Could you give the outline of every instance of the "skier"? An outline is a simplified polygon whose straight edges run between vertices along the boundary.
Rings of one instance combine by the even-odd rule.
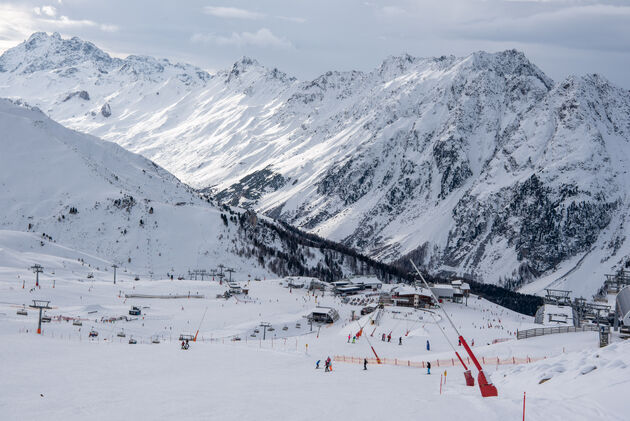
[[[185,341],[185,349],[188,350],[189,348],[189,341],[187,338]]]
[[[182,339],[181,348],[183,351],[185,348],[185,343]]]
[[[430,344],[429,340],[427,340],[426,345],[427,352],[428,351],[430,351]]]
[[[314,368],[319,369],[320,361],[322,360],[317,360],[316,363],[316,367]]]
[[[368,362],[366,358],[364,358],[364,363],[363,361],[364,369],[365,370],[367,370],[367,364]]]
[[[431,363],[429,362],[427,362],[427,374],[430,375]]]
[[[356,336],[353,336],[352,339],[352,340],[353,345],[356,341]]]
[[[382,340],[384,343],[386,339],[386,335],[384,332],[382,335]]]
[[[387,342],[391,342],[391,334],[390,332],[387,336]]]
[[[349,343],[351,338],[351,334],[349,332],[348,337],[347,343],[348,342]]]
[[[446,384],[447,374],[447,370],[445,370],[444,373],[444,384]]]
[[[399,345],[402,345],[402,337],[399,337]]]

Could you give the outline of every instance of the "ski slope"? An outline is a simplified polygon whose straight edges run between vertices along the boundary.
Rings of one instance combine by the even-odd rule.
[[[547,358],[534,363],[514,366],[486,364],[484,368],[500,391],[497,398],[481,399],[478,388],[465,387],[460,367],[433,368],[431,376],[420,368],[370,364],[365,372],[359,364],[334,363],[331,374],[314,368],[316,361],[337,355],[372,357],[371,345],[381,357],[425,362],[454,357],[439,329],[444,329],[456,345],[456,338],[440,315],[433,318],[423,311],[387,306],[378,325],[371,325],[371,315],[350,322],[351,312],[360,313],[361,306],[346,304],[328,292],[313,294],[303,289],[288,289],[286,279],[249,280],[243,272],[234,274],[234,281],[249,289],[249,297],[216,298],[228,288],[215,280],[134,280],[130,274],[120,273],[116,284],[96,270],[94,278],[78,280],[72,271],[79,273],[86,268],[78,260],[51,255],[46,263],[56,272],[40,277],[41,288],[34,288],[33,274],[24,269],[29,255],[13,264],[14,253],[4,244],[0,259],[0,352],[4,359],[0,367],[0,419],[101,420],[129,418],[159,420],[181,419],[256,420],[290,416],[292,420],[401,419],[452,419],[463,416],[473,419],[501,420],[521,418],[523,392],[527,392],[527,420],[624,420],[630,407],[622,396],[629,383],[630,343],[620,342],[599,350],[596,332],[545,336],[521,341],[514,340],[514,331],[534,327],[533,320],[472,295],[466,304],[445,303],[445,307],[479,357],[516,357]],[[43,336],[34,334],[37,322],[33,309],[24,317],[15,312],[33,299],[50,299],[52,323],[43,324]],[[304,317],[317,305],[336,307],[341,317],[335,324],[310,327]],[[190,293],[204,298],[162,299],[125,298],[125,294],[184,295]],[[131,306],[141,306],[143,314],[137,320],[106,322],[100,320],[125,315]],[[199,338],[188,351],[179,350],[179,334],[194,334],[199,328]],[[82,326],[75,326],[69,321],[55,321],[56,315],[82,319]],[[365,334],[354,343],[347,339],[363,326]],[[261,321],[274,326],[262,341]],[[440,393],[440,375],[447,370],[447,382]],[[381,333],[392,333],[392,342],[382,342]],[[91,328],[99,332],[98,338],[90,340],[87,336]],[[129,336],[135,338],[139,344],[128,345]],[[116,335],[124,330],[125,339]]]

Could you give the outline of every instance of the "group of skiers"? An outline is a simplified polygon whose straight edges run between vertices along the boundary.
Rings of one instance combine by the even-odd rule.
[[[189,344],[189,340],[187,339],[185,340],[183,340],[181,344],[181,349],[184,350],[188,350],[190,345]]]
[[[332,371],[332,362],[330,357],[328,357],[325,361],[325,372],[329,372]],[[321,360],[317,360],[316,363],[316,369],[319,369],[320,364]]]
[[[391,337],[392,339],[391,333],[387,334],[383,333],[381,339],[384,342],[391,342]],[[402,345],[402,337],[399,337],[399,341],[398,344],[401,345]]]

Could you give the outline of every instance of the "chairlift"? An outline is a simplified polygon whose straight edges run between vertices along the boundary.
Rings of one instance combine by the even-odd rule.
[[[76,318],[73,322],[73,325],[76,326],[82,326],[82,324],[81,320],[77,319]]]
[[[301,324],[300,323],[296,323],[295,327],[297,328],[301,328]]]
[[[89,335],[87,335],[91,338],[94,337],[98,337],[98,332],[96,330],[92,329],[89,333]]]
[[[122,338],[126,337],[126,336],[125,332],[121,330],[121,332],[120,330],[117,334],[117,337],[121,337]]]
[[[241,338],[238,336],[236,336],[232,338],[232,341],[241,341]]]
[[[137,340],[133,338],[130,338],[128,342],[130,344],[137,344]]]
[[[271,326],[267,328],[267,331],[271,331],[270,332],[275,330],[276,329]]]
[[[256,335],[255,332],[254,334],[253,332],[250,336],[250,337],[254,337],[255,339]]]
[[[24,316],[28,315],[28,313],[26,309],[24,308],[20,309],[17,310],[17,315],[24,315]]]
[[[42,323],[50,323],[52,319],[51,318],[51,317],[47,315],[43,315],[41,319]]]
[[[288,326],[285,325],[282,329],[283,331],[287,331],[288,330]]]
[[[260,330],[256,328],[255,330],[254,328],[254,333],[259,333],[260,331]]]
[[[159,344],[160,342],[159,338],[158,337],[154,337],[152,340],[152,343],[155,344]]]

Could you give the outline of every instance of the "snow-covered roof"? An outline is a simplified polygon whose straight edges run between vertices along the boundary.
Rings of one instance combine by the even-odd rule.
[[[379,285],[383,283],[375,276],[367,276],[361,275],[363,276],[354,276],[350,278],[348,278],[348,281],[354,284],[373,285]]]
[[[431,289],[435,295],[439,298],[440,297],[452,297],[456,290],[452,285],[448,284],[434,284],[431,288]]]
[[[342,286],[349,285],[350,283],[350,282],[346,280],[341,280],[343,281],[337,281],[330,283],[334,286]]]
[[[336,310],[330,307],[316,307],[312,312],[312,313],[321,314],[332,314],[336,312]]]
[[[336,288],[336,290],[342,292],[355,291],[360,290],[360,287],[355,285],[347,285],[349,286],[345,286]]]
[[[417,288],[410,286],[404,285],[406,286],[400,286],[396,287],[392,290],[392,294],[395,295],[416,295],[431,296],[431,293],[425,288]]]

